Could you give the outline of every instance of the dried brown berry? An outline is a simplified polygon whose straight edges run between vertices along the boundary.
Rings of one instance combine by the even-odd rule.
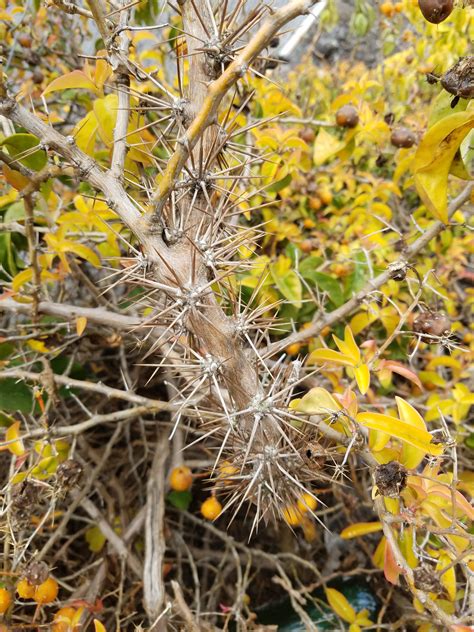
[[[79,462],[73,459],[68,459],[59,465],[56,472],[56,477],[58,485],[64,490],[70,489],[79,483],[83,472],[83,467]]]
[[[32,482],[27,480],[14,486],[12,492],[11,511],[12,519],[14,526],[20,529],[29,526],[30,522],[31,514],[39,500],[38,496],[39,486]]]
[[[42,83],[44,79],[44,75],[43,74],[39,69],[35,69],[33,72],[32,79],[35,84],[40,84]]]
[[[474,56],[462,58],[440,78],[441,84],[445,90],[457,97],[468,99],[474,98]]]
[[[308,143],[312,143],[315,139],[315,133],[313,129],[309,127],[305,127],[299,134],[300,138],[306,142]]]
[[[336,115],[336,122],[338,126],[349,128],[353,128],[357,126],[359,122],[359,116],[357,111],[355,107],[350,105],[345,105],[337,110]]]
[[[48,566],[45,562],[41,561],[35,562],[36,561],[30,563],[23,573],[23,578],[27,580],[31,585],[38,586],[46,581],[49,575],[49,570]]]
[[[403,465],[396,461],[392,461],[386,464],[378,465],[375,470],[375,483],[377,486],[379,493],[383,496],[391,498],[398,498],[406,485],[407,471]]]
[[[416,140],[415,134],[409,129],[405,127],[398,127],[393,130],[391,137],[391,144],[398,148],[410,148],[415,144]]]
[[[417,333],[433,336],[440,337],[449,333],[451,328],[451,324],[449,318],[444,313],[427,311],[419,314],[413,322],[413,330]]]
[[[419,7],[425,19],[432,24],[438,24],[447,19],[453,10],[454,4],[454,0],[418,0]]]

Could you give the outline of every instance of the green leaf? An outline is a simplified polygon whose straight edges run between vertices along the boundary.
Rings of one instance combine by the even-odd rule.
[[[275,182],[267,188],[267,191],[271,192],[276,193],[283,189],[289,185],[292,179],[292,177],[291,173],[288,173],[285,177]]]
[[[360,251],[355,254],[355,263],[354,268],[349,277],[348,275],[345,295],[349,299],[355,293],[361,290],[364,286],[368,277],[368,264],[363,252]]]
[[[187,510],[192,500],[192,494],[189,490],[180,492],[173,490],[167,496],[167,500],[176,508],[180,510]]]
[[[317,271],[313,271],[311,274],[307,274],[306,278],[312,281],[320,290],[324,291],[328,294],[329,298],[334,304],[337,307],[343,304],[344,300],[344,295],[339,281],[333,277],[325,273]]]
[[[0,379],[0,410],[7,412],[17,412],[30,413],[33,409],[33,397],[31,389],[23,383],[13,378]]]
[[[10,156],[17,159],[20,163],[36,171],[41,169],[47,164],[47,156],[45,151],[40,149],[34,152],[34,148],[39,145],[39,139],[32,134],[18,133],[10,136],[3,140],[0,144],[7,148]]]
[[[299,269],[300,274],[303,278],[309,280],[313,280],[312,275],[322,263],[323,259],[317,256],[312,255],[307,257],[300,262]]]

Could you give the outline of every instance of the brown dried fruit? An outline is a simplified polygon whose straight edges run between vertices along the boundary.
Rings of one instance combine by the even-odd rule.
[[[31,585],[38,586],[45,582],[49,575],[49,569],[47,564],[41,560],[37,562],[31,562],[25,570],[23,574],[23,578],[27,580]]]
[[[359,122],[359,116],[357,111],[355,107],[350,105],[345,105],[337,110],[336,115],[336,122],[338,126],[349,128],[353,128],[357,126]]]
[[[383,496],[391,498],[398,498],[406,485],[407,471],[403,465],[396,461],[392,461],[386,464],[378,465],[375,470],[375,483],[377,486],[379,493]]]
[[[451,326],[449,318],[443,313],[427,311],[419,314],[413,322],[413,330],[417,333],[439,337],[446,335],[450,332]]]
[[[456,97],[461,98],[470,99],[474,98],[474,56],[462,58],[440,78],[441,84],[446,91],[452,94]]]
[[[70,489],[79,483],[83,472],[83,467],[79,462],[73,459],[68,459],[59,465],[56,472],[56,477],[58,485],[63,489],[66,490]]]
[[[11,512],[14,526],[20,529],[25,528],[30,524],[31,513],[38,502],[38,494],[39,486],[30,481],[26,480],[18,485],[14,486],[12,491]]]
[[[39,69],[35,69],[33,72],[32,79],[35,84],[40,84],[42,83],[44,79],[44,75],[43,74]]]
[[[415,144],[416,140],[415,134],[409,129],[405,127],[399,127],[394,129],[391,136],[391,144],[398,148],[410,148]]]
[[[315,133],[313,129],[308,127],[305,127],[299,134],[300,138],[306,142],[308,143],[312,143],[315,139]]]
[[[28,49],[32,47],[32,39],[29,34],[23,33],[18,36],[18,43],[23,47]]]
[[[453,10],[454,4],[454,0],[418,0],[419,7],[425,19],[432,24],[438,24],[447,19]]]

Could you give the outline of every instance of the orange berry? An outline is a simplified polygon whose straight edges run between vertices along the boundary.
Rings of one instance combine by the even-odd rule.
[[[189,490],[191,486],[193,481],[193,477],[190,468],[183,466],[178,466],[171,471],[170,478],[170,485],[172,489],[176,491],[181,492]]]
[[[30,583],[27,579],[22,579],[17,583],[16,590],[19,597],[23,599],[33,599],[35,592],[35,586]]]
[[[35,588],[34,600],[39,604],[47,604],[53,602],[56,598],[59,590],[57,582],[51,577]]]
[[[332,193],[327,189],[323,188],[324,189],[318,190],[318,195],[324,205],[328,205],[332,203],[333,197]]]
[[[205,519],[212,521],[218,517],[222,511],[222,504],[213,496],[211,496],[202,503],[201,508],[201,513]]]
[[[395,11],[394,5],[390,2],[385,2],[380,5],[380,11],[383,15],[387,17],[391,17],[394,15]]]
[[[76,614],[76,610],[71,607],[64,607],[57,611],[54,617],[54,620],[52,628],[52,632],[71,632],[73,619]]]
[[[288,355],[294,356],[298,354],[301,348],[301,343],[294,343],[285,348]]]
[[[0,614],[4,614],[8,609],[10,606],[12,602],[12,597],[10,593],[7,589],[3,588],[0,588]]]
[[[314,249],[313,246],[313,240],[309,239],[307,239],[302,241],[299,245],[300,249],[305,253],[309,253]]]
[[[298,526],[302,523],[303,516],[302,512],[294,505],[287,505],[283,510],[282,514],[285,521],[288,525],[293,527]]]
[[[224,461],[219,467],[220,472],[219,476],[224,479],[229,478],[238,473],[238,468],[230,463],[229,461]]]
[[[315,228],[316,224],[312,219],[308,218],[306,218],[303,223],[304,228],[309,229]]]
[[[311,197],[309,201],[309,205],[310,209],[315,210],[320,210],[322,207],[322,203],[320,198],[318,197]]]
[[[308,493],[304,493],[297,501],[297,507],[301,512],[314,511],[317,505],[317,501],[312,495]]]
[[[403,3],[401,2],[397,2],[394,6],[395,12],[398,13],[402,12],[403,8]]]

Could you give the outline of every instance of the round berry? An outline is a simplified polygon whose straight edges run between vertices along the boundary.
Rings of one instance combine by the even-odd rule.
[[[71,632],[73,620],[76,614],[76,610],[71,607],[64,607],[57,611],[56,615],[55,613],[52,629],[52,632]]]
[[[213,521],[219,516],[222,511],[222,504],[213,496],[211,496],[202,503],[201,508],[201,515],[208,520]]]
[[[301,497],[297,502],[298,509],[302,512],[310,511],[314,511],[317,505],[317,501],[312,495],[308,493],[304,493]]]
[[[336,115],[336,122],[338,126],[349,128],[354,128],[358,125],[359,121],[359,116],[357,111],[355,107],[350,105],[345,105],[337,110]]]
[[[288,525],[292,527],[295,527],[300,525],[303,519],[303,515],[299,508],[294,505],[287,505],[283,510],[282,515],[283,513],[283,518]]]
[[[7,589],[3,588],[0,588],[0,614],[4,614],[8,609],[10,606],[12,602],[12,597],[10,593]]]
[[[193,477],[190,468],[183,466],[178,466],[173,469],[170,475],[170,479],[169,479],[171,488],[176,491],[181,492],[189,490],[191,486],[193,481]]]
[[[16,591],[19,597],[23,599],[33,599],[35,592],[35,586],[26,579],[21,579],[17,584]]]
[[[415,144],[416,140],[415,134],[409,129],[405,127],[399,127],[394,129],[391,135],[391,141],[392,145],[398,148],[410,148]]]
[[[57,597],[59,588],[57,582],[53,578],[49,577],[47,580],[35,588],[34,600],[39,604],[47,604],[53,602]]]
[[[433,24],[439,24],[449,17],[454,7],[454,0],[418,0],[418,4],[421,12],[427,21]]]

